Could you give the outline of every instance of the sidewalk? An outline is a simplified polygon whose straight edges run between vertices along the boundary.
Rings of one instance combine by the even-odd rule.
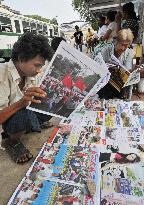
[[[0,205],[7,205],[8,202],[11,196],[20,182],[31,165],[33,161],[32,162],[32,160],[27,163],[23,165],[19,165],[13,162],[10,158],[6,152],[7,151],[0,150],[0,185],[1,189],[0,194]],[[23,136],[22,139],[23,142],[31,152],[32,153],[34,157],[33,160],[34,160],[37,155],[45,142],[47,141],[54,128],[54,127],[51,128],[43,130],[42,131],[41,133],[31,133]],[[51,122],[52,121],[56,126],[59,122],[59,118],[52,118]]]

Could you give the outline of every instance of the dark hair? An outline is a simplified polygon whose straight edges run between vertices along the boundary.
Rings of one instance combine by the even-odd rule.
[[[48,39],[42,35],[38,35],[31,33],[24,33],[26,34],[22,35],[14,45],[12,51],[12,53],[11,58],[13,62],[17,62],[19,60],[23,61],[27,61],[34,58],[38,55],[42,57],[46,60],[46,59],[50,61],[53,55],[53,51],[49,44],[48,43]]]
[[[113,22],[114,20],[115,22],[115,17],[117,12],[115,11],[109,10],[111,11],[108,11],[106,16],[108,17],[106,18]]]
[[[117,153],[121,155],[121,159],[115,159],[117,163],[123,164],[124,163],[135,163],[140,161],[140,157],[138,156],[136,156],[138,155],[134,153],[125,154],[121,153]],[[133,154],[137,157],[136,158],[132,160],[133,161],[127,159],[127,156],[132,155]]]
[[[129,3],[124,4],[122,8],[123,12],[127,14],[129,18],[133,19],[137,19],[136,12],[135,14],[134,8],[134,4],[131,2],[127,2]]]
[[[102,199],[101,204],[102,205],[106,205],[107,202],[109,202],[105,199]]]
[[[59,45],[62,40],[66,42],[66,40],[62,37],[57,37],[53,38],[53,39],[51,43],[51,46],[54,51],[56,51]]]
[[[79,27],[77,24],[75,27],[76,30],[80,28]]]
[[[106,19],[104,16],[100,16],[99,19],[99,21],[104,22],[105,22],[105,18]]]

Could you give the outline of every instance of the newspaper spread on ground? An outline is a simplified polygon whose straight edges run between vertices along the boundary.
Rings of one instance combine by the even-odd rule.
[[[70,118],[61,120],[60,124],[56,127],[46,143],[44,145],[39,154],[9,201],[8,205],[30,205],[63,205],[67,204],[76,205],[103,205],[107,204],[116,205],[144,205],[144,102],[138,101],[127,102],[122,100],[113,100],[103,101],[93,98],[89,98],[79,110],[72,114]]]
[[[46,114],[54,116],[64,117],[66,118],[85,100],[92,92],[96,94],[96,92],[107,84],[110,74],[106,65],[100,55],[97,58],[98,62],[94,61],[66,43],[66,42],[62,41],[57,50],[51,62],[49,63],[48,68],[43,76],[39,86],[47,93],[47,98],[43,99],[40,104],[32,104],[27,108],[29,109]]]

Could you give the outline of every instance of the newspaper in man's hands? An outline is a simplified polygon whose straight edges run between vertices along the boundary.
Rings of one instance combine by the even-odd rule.
[[[135,84],[137,84],[140,80],[140,74],[139,69],[134,70],[131,74],[120,61],[113,55],[112,54],[110,61],[109,65],[108,63],[109,70],[111,73],[110,84],[112,85],[120,92],[122,88]]]

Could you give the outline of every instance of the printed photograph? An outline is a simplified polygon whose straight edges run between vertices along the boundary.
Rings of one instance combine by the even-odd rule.
[[[64,42],[61,43],[49,66],[44,76],[39,87],[47,93],[47,97],[42,100],[41,104],[36,105],[32,103],[29,108],[31,109],[35,109],[39,112],[42,112],[48,114],[52,114],[64,117],[68,117],[78,106],[81,102],[89,93],[92,89],[99,81],[103,77],[107,74],[108,70],[106,68],[102,68],[101,65],[85,56]]]

